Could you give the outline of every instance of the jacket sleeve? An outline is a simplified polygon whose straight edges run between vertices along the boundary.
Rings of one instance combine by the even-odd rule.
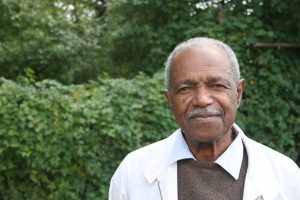
[[[289,169],[290,174],[288,178],[287,176],[285,183],[286,183],[285,186],[287,185],[290,187],[286,188],[287,194],[287,199],[300,199],[300,168],[294,163],[292,163]]]
[[[111,180],[109,190],[109,200],[129,200],[126,189],[127,175],[124,164],[122,162],[114,174]]]

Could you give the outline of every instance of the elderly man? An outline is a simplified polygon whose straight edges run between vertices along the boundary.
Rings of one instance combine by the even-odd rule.
[[[256,200],[260,199],[271,200],[300,200],[300,169],[291,159],[271,149],[248,138],[238,126],[234,123],[245,86],[245,80],[240,79],[239,65],[232,49],[222,42],[217,40],[206,38],[193,38],[178,45],[168,57],[165,74],[166,86],[165,96],[180,128],[170,136],[165,139],[130,153],[122,162],[112,178],[109,193],[109,200],[196,200],[200,199],[221,200]]]

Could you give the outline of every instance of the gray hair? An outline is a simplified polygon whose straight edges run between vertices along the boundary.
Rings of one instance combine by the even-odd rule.
[[[233,50],[226,44],[221,41],[215,39],[204,37],[195,37],[197,38],[192,38],[177,45],[175,48],[168,57],[165,68],[165,85],[167,89],[169,89],[171,78],[171,68],[173,63],[173,59],[180,53],[185,50],[196,47],[200,47],[205,45],[210,44],[216,45],[222,47],[226,52],[228,56],[231,63],[232,70],[233,74],[233,77],[237,85],[238,85],[240,78],[240,74],[239,65],[235,54]]]

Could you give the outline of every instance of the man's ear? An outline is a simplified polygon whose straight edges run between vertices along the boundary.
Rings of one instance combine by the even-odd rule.
[[[245,88],[246,84],[246,81],[243,79],[242,78],[239,82],[239,84],[237,90],[237,105],[239,108],[242,98],[243,92]]]
[[[170,94],[168,90],[169,89],[165,89],[164,91],[164,95],[166,99],[167,100],[170,107],[172,107],[172,104],[170,100]]]

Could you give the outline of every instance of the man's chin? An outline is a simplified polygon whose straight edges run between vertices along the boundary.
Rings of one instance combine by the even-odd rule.
[[[223,123],[217,122],[219,123],[209,121],[205,122],[205,124],[202,120],[201,123],[196,123],[190,124],[189,128],[186,131],[193,137],[203,141],[204,142],[215,141],[217,140],[226,134],[226,129]]]

